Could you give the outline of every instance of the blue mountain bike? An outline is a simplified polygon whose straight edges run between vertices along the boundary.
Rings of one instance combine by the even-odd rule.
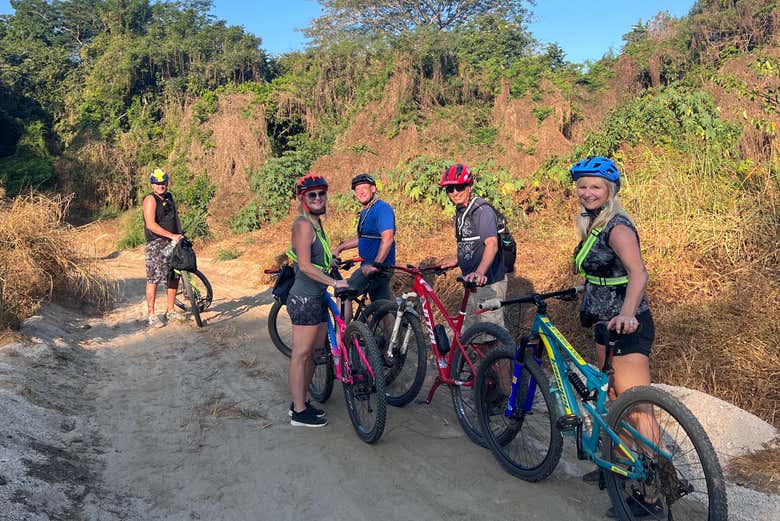
[[[682,403],[657,387],[643,386],[632,388],[607,405],[607,395],[611,365],[610,346],[614,346],[614,338],[608,343],[606,364],[601,370],[585,362],[548,318],[546,298],[574,299],[579,287],[544,294],[533,294],[502,301],[491,299],[480,304],[480,309],[493,310],[507,305],[529,303],[537,308],[530,335],[523,337],[519,345],[506,346],[488,353],[478,369],[475,391],[479,420],[484,438],[499,463],[512,475],[530,481],[539,481],[549,476],[560,460],[564,435],[575,438],[578,459],[590,459],[601,469],[600,487],[607,488],[616,517],[624,521],[637,519],[703,521],[727,521],[726,492],[721,468],[711,443],[700,423]],[[542,364],[545,353],[550,367]]]

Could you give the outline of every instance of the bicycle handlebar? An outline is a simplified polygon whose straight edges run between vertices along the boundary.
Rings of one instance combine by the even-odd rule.
[[[455,267],[444,268],[440,266],[416,266],[409,264],[405,266],[387,264],[374,261],[373,266],[381,271],[388,272],[395,270],[402,271],[411,275],[424,275],[422,274],[433,272],[434,276],[442,275]]]
[[[335,264],[339,269],[343,269],[347,270],[352,268],[356,263],[364,261],[362,257],[354,257],[354,258],[343,260],[336,258],[333,259]],[[263,273],[267,275],[279,275],[281,268],[274,268],[272,269],[264,269]]]
[[[502,300],[496,298],[492,299],[488,299],[479,303],[477,313],[497,310],[504,306],[517,304],[532,303],[538,306],[543,301],[550,298],[558,298],[562,300],[573,298],[578,293],[584,290],[584,286],[578,286],[547,293],[533,293],[520,297],[512,299]]]

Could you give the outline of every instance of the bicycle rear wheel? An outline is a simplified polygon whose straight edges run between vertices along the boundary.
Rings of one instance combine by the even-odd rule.
[[[631,480],[612,472],[606,472],[606,485],[616,516],[623,521],[681,519],[688,521],[724,521],[728,520],[726,491],[721,468],[711,443],[700,423],[684,405],[671,395],[655,387],[643,386],[633,388],[621,394],[610,406],[606,421],[613,430],[639,457],[647,476],[641,480]],[[602,455],[617,467],[626,468],[629,462],[611,439],[606,436]]]
[[[453,356],[450,376],[461,383],[450,387],[452,396],[453,405],[459,422],[464,431],[473,442],[483,447],[488,447],[483,437],[478,417],[474,390],[477,369],[485,354],[495,349],[502,348],[511,349],[515,344],[514,340],[505,329],[495,324],[486,322],[475,324],[461,335],[461,342],[467,357],[457,347]]]
[[[513,404],[513,415],[508,418],[505,414],[511,391],[515,359],[515,349],[500,349],[489,352],[478,369],[475,393],[481,430],[488,446],[502,467],[514,476],[530,481],[539,481],[549,476],[558,464],[561,456],[563,439],[556,426],[548,380],[535,361],[525,364],[518,382],[517,403]]]
[[[275,300],[269,312],[267,323],[269,335],[275,347],[283,354],[289,358],[291,356],[292,340],[292,324],[285,304],[278,300]]]
[[[398,304],[390,301],[378,301],[373,309],[374,303],[366,309],[366,317],[369,327],[374,335],[384,365],[385,375],[385,391],[387,403],[394,406],[403,406],[414,400],[423,385],[427,369],[427,363],[425,337],[419,319],[411,311],[405,311],[402,315],[396,343],[390,350],[392,357],[388,357],[387,353],[395,321],[397,317]]]
[[[213,294],[211,284],[202,272],[196,270],[191,272],[181,272],[181,279],[185,278],[189,274],[188,278],[197,302],[199,311],[203,312],[212,304]],[[186,311],[190,299],[184,294],[183,290],[180,286],[176,296],[175,303],[179,308]]]
[[[198,327],[202,327],[203,323],[200,315],[200,311],[197,298],[190,281],[189,272],[183,272],[180,281],[184,288],[184,293],[191,304],[190,309],[193,316]]]
[[[384,430],[386,417],[386,408],[383,365],[374,337],[366,325],[361,322],[353,321],[348,325],[344,335],[344,345],[347,351],[352,383],[343,383],[345,398],[348,414],[359,437],[367,443],[374,443],[379,440]],[[362,349],[365,359],[359,355]],[[342,373],[347,376],[346,372]]]
[[[314,374],[308,388],[310,396],[315,400],[321,403],[325,403],[331,396],[334,386],[334,375],[333,360],[329,343],[323,347],[315,350],[313,355],[314,367]]]

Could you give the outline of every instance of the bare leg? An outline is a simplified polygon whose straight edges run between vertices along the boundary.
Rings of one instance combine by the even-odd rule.
[[[176,293],[178,289],[179,281],[178,277],[172,281],[169,282],[167,293],[167,311],[169,312],[174,309]]]
[[[288,382],[293,400],[294,412],[304,412],[307,389],[313,375],[314,367],[312,357],[312,352],[318,338],[321,338],[323,324],[309,326],[292,325],[292,351],[288,376]]]
[[[150,316],[154,314],[155,308],[155,301],[157,289],[157,284],[147,282],[146,287],[146,297],[148,308],[148,313]]]

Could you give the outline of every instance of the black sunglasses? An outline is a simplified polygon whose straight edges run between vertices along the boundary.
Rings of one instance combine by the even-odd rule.
[[[315,191],[317,192],[312,191],[306,192],[306,198],[313,201],[314,200],[318,198],[323,199],[327,196],[327,191],[322,190],[324,191]]]
[[[465,190],[468,186],[471,186],[468,184],[459,184],[457,185],[448,185],[444,188],[448,194],[450,194],[454,192],[461,192]]]

